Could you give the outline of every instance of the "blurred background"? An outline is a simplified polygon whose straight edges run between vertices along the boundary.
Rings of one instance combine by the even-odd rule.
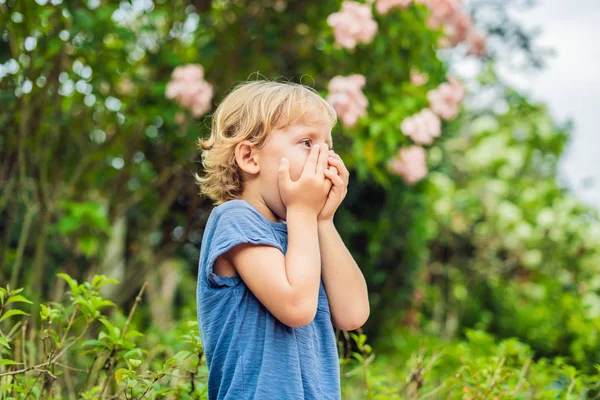
[[[566,4],[555,0],[383,0],[368,1],[202,0],[0,0],[0,395],[0,400],[18,394],[24,398],[206,398],[206,372],[196,320],[196,278],[203,228],[214,204],[199,193],[192,174],[202,172],[197,140],[210,134],[211,113],[233,86],[247,80],[274,79],[311,85],[334,106],[340,120],[333,133],[335,147],[352,173],[348,195],[336,215],[336,225],[367,279],[371,303],[371,318],[359,332],[338,332],[344,399],[589,399],[600,397],[600,194],[595,123],[600,85],[599,4],[592,0]]]

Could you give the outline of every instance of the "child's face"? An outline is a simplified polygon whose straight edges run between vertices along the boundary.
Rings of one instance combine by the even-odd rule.
[[[332,149],[331,125],[325,122],[304,122],[300,121],[283,129],[272,131],[270,137],[265,146],[259,152],[260,171],[257,178],[262,196],[272,212],[282,219],[286,218],[286,210],[279,193],[278,172],[280,161],[284,157],[289,160],[290,170],[290,176],[293,181],[298,180],[300,176],[311,149],[314,144],[324,145],[326,143]]]

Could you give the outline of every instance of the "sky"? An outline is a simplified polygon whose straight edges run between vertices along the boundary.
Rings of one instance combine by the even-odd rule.
[[[497,69],[503,80],[527,95],[532,99],[547,104],[552,115],[556,122],[561,124],[569,120],[573,123],[570,141],[559,165],[559,182],[586,203],[600,210],[600,133],[596,126],[595,116],[600,117],[600,23],[600,0],[576,0],[568,3],[563,0],[537,0],[534,7],[527,10],[512,10],[511,16],[522,23],[527,30],[535,28],[541,31],[535,42],[540,47],[554,50],[554,54],[547,59],[545,68],[538,72],[517,74],[499,64]],[[466,78],[475,76],[481,65],[467,57],[453,66],[458,75]]]
[[[561,181],[570,187],[583,201],[600,209],[600,133],[597,127],[596,118],[600,117],[600,23],[600,0],[578,0],[567,2],[563,0],[538,0],[534,8],[514,15],[528,28],[539,27],[542,31],[537,41],[540,45],[554,49],[556,55],[548,60],[546,68],[536,75],[519,78],[504,76],[535,99],[547,103],[554,118],[560,122],[570,119],[574,122],[574,131],[565,155],[560,165]],[[585,185],[585,180],[592,181],[592,185]]]

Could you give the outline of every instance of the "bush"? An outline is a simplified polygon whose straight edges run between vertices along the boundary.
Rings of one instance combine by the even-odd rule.
[[[118,283],[101,275],[95,276],[91,282],[78,283],[66,274],[57,274],[71,287],[64,301],[41,304],[39,333],[27,328],[36,316],[30,315],[16,305],[26,306],[30,301],[22,295],[23,289],[0,288],[0,322],[5,325],[0,331],[0,398],[28,397],[48,399],[76,398],[80,399],[141,398],[207,399],[207,372],[196,320],[188,318],[191,310],[184,310],[176,326],[162,330],[156,325],[149,326],[144,334],[135,329],[135,311],[142,300],[145,284],[141,289],[126,318],[113,303],[101,297],[99,290],[103,285]],[[377,359],[364,334],[345,333],[340,340],[341,367],[344,399],[367,399],[482,398],[529,399],[562,398],[583,398],[597,389],[600,376],[586,376],[559,358],[553,360],[535,359],[531,348],[515,339],[508,339],[497,343],[493,337],[481,331],[469,331],[466,341],[443,342],[438,338],[407,333],[396,336],[393,354]]]
[[[28,330],[28,320],[22,320],[12,324],[10,331],[0,330],[0,369],[0,398],[19,395],[25,397],[49,399],[73,398],[84,399],[104,399],[113,396],[129,399],[156,398],[196,399],[206,397],[206,383],[207,371],[196,321],[181,321],[167,334],[161,334],[159,329],[151,328],[144,334],[134,328],[133,317],[145,288],[145,284],[138,294],[127,318],[115,308],[113,303],[101,297],[98,290],[104,285],[118,282],[101,275],[95,276],[92,281],[80,284],[65,274],[57,274],[70,285],[69,297],[63,303],[51,302],[40,305],[41,326],[39,332]],[[8,286],[0,289],[0,321],[12,322],[17,316],[28,315],[18,308],[7,309],[10,304],[32,303],[21,295],[23,289],[11,290]],[[108,317],[105,313],[108,308],[114,308],[112,318]]]

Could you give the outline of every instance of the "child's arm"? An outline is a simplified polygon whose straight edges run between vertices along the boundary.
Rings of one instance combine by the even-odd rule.
[[[322,266],[322,278],[327,293],[333,324],[340,329],[348,331],[360,328],[367,321],[370,311],[366,282],[357,264],[343,242],[332,220],[319,220],[318,225],[318,233]]]
[[[354,330],[362,326],[368,318],[370,311],[366,282],[357,264],[343,242],[333,223],[333,216],[335,211],[341,203],[347,192],[349,173],[342,160],[337,154],[332,152],[328,162],[331,166],[324,174],[333,182],[333,187],[330,192],[326,203],[318,218],[318,230],[320,250],[322,265],[322,277],[327,294],[334,325],[343,330]]]
[[[280,191],[287,210],[288,247],[285,257],[278,249],[269,246],[245,244],[236,246],[226,254],[226,258],[231,262],[246,285],[265,307],[281,322],[292,327],[296,327],[308,324],[314,319],[316,313],[321,275],[321,261],[319,247],[317,224],[317,216],[322,208],[332,183],[324,177],[328,154],[326,147],[321,153],[316,145],[312,150],[306,163],[301,178],[295,182],[290,179],[287,160],[281,164],[279,172]]]

